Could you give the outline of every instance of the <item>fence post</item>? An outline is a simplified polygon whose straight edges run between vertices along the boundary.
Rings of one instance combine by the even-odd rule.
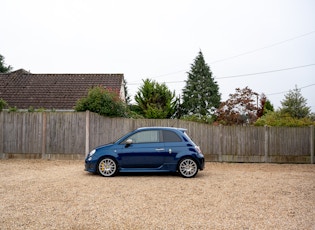
[[[89,152],[89,135],[90,137],[89,133],[90,121],[89,122],[90,118],[89,120],[90,116],[90,113],[87,109],[86,114],[86,119],[85,134],[86,132],[85,139],[85,156],[87,156]]]
[[[47,127],[47,121],[46,123],[47,119],[46,112],[42,112],[41,115],[42,113],[42,150],[41,148],[42,155],[42,159],[46,159],[46,141],[47,129],[46,125]]]
[[[219,162],[222,162],[223,161],[222,156],[222,146],[224,142],[222,140],[222,135],[223,137],[222,131],[223,133],[222,129],[222,125],[219,125],[219,160],[218,158]]]
[[[311,164],[314,164],[314,126],[310,126],[310,148],[311,160]]]
[[[269,140],[268,131],[268,127],[266,124],[264,127],[264,162],[267,163],[268,161],[268,138]]]
[[[4,153],[4,137],[3,132],[4,134],[3,128],[4,130],[3,126],[4,128],[4,112],[0,112],[0,159],[4,158],[5,154]]]

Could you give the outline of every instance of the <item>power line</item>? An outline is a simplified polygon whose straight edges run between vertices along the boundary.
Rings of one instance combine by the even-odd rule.
[[[307,65],[292,67],[281,69],[266,71],[254,73],[246,74],[237,75],[224,77],[218,77],[217,79],[233,78],[249,76],[264,74],[272,73],[277,72],[285,71],[290,70],[301,68],[312,66],[314,66],[315,64],[309,64]]]
[[[265,95],[268,96],[282,94],[289,92],[290,91],[283,91],[281,92],[274,93],[268,94]],[[302,89],[310,87],[315,85],[315,83],[312,84],[310,84],[299,88],[297,89]]]
[[[304,37],[312,34],[315,33],[315,30],[295,37],[294,37],[278,42],[274,43],[270,45],[266,46],[256,49],[252,50],[236,55],[221,59],[212,62],[209,64],[212,64],[228,60],[236,58],[242,56],[257,52],[258,51],[262,50],[276,46],[280,45],[284,43],[288,42]]]
[[[288,39],[271,44],[267,46],[248,51],[235,55],[214,61],[210,62],[210,64],[213,64],[221,62],[228,60],[237,58],[243,56],[257,52],[261,50],[267,49],[273,47],[289,42],[297,39],[311,35],[315,33],[315,30],[304,34],[293,37]],[[187,70],[186,68],[185,70],[181,70],[168,73],[152,77],[152,79],[154,79],[166,76],[173,75],[179,73],[188,71]],[[173,83],[178,83],[176,82],[170,82]],[[132,83],[136,82],[134,81],[135,82],[130,82]],[[313,65],[312,63],[311,65]]]
[[[216,77],[216,79],[220,79],[235,78],[250,76],[265,74],[267,74],[277,72],[286,71],[296,69],[308,67],[313,66],[315,66],[315,64],[307,64],[309,65],[305,65],[299,66],[291,67],[280,69],[273,70],[260,72],[246,74],[236,75],[221,77]],[[186,81],[181,80],[183,81],[176,81],[164,82],[169,84],[176,83],[181,83]],[[128,83],[128,85],[137,85],[141,83],[139,83]]]

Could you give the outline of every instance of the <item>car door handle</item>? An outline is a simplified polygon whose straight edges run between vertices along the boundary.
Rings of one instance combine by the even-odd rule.
[[[158,151],[163,151],[165,149],[163,148],[158,148],[154,150]]]

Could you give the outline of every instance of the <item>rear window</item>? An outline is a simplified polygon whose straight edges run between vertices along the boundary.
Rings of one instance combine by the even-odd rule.
[[[166,130],[163,130],[163,141],[166,142],[180,142],[182,141],[180,137],[174,132]]]

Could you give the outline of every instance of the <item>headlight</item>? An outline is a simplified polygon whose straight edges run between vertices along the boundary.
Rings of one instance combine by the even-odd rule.
[[[89,156],[92,156],[96,151],[94,148],[89,154]]]
[[[199,146],[195,146],[196,151],[201,154],[202,153]]]

